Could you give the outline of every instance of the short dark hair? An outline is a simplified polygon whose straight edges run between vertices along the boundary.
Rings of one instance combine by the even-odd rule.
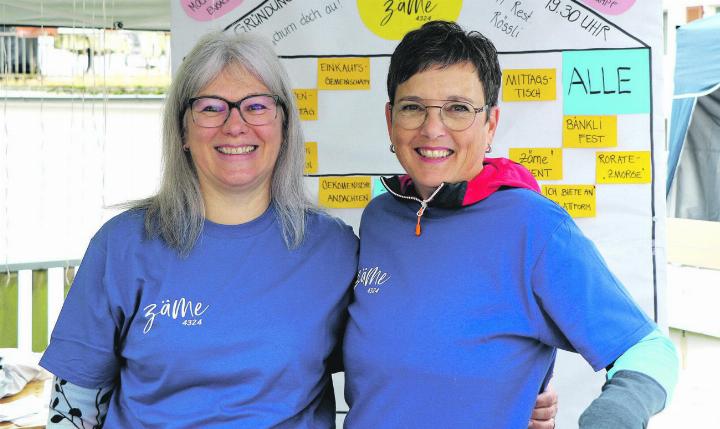
[[[434,67],[447,67],[459,63],[468,62],[474,65],[479,79],[482,85],[487,104],[491,106],[497,105],[499,89],[501,82],[501,71],[498,60],[497,52],[492,42],[482,34],[476,31],[467,32],[456,23],[445,21],[430,21],[421,27],[406,34],[393,52],[390,63],[387,80],[387,86],[389,101],[393,103],[397,87],[414,75]]]

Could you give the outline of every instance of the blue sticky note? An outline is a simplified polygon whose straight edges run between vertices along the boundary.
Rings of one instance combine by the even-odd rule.
[[[563,109],[565,115],[602,115],[644,113],[650,113],[650,66],[649,49],[634,49],[575,51],[563,51],[563,70],[562,74],[563,96]]]
[[[373,178],[372,192],[372,196],[373,198],[377,196],[387,192],[387,191],[378,177]]]

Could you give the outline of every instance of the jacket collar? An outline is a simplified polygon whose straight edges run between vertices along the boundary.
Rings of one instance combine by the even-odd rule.
[[[425,201],[427,206],[445,208],[458,208],[471,205],[483,200],[497,191],[508,188],[524,188],[540,193],[540,188],[536,180],[525,167],[506,158],[484,158],[482,171],[470,181],[466,181],[454,183],[445,183],[434,193],[434,197]],[[422,198],[417,194],[411,178],[407,175],[399,175],[381,179],[384,185],[396,199],[411,199],[422,202]]]

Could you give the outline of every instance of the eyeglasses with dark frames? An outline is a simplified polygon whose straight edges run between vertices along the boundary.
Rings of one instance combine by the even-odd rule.
[[[237,108],[241,117],[247,124],[256,126],[270,124],[277,116],[278,105],[282,105],[280,96],[272,94],[252,94],[234,102],[221,97],[213,95],[189,98],[188,103],[193,121],[197,126],[205,128],[215,128],[223,126],[227,121],[233,108]]]

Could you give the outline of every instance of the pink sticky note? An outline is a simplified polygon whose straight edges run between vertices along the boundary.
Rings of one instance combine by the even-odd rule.
[[[179,0],[186,14],[191,18],[200,21],[207,21],[219,18],[231,11],[243,3],[244,0]]]
[[[583,3],[603,13],[611,15],[618,15],[623,13],[633,6],[636,0],[582,0],[582,4]]]

